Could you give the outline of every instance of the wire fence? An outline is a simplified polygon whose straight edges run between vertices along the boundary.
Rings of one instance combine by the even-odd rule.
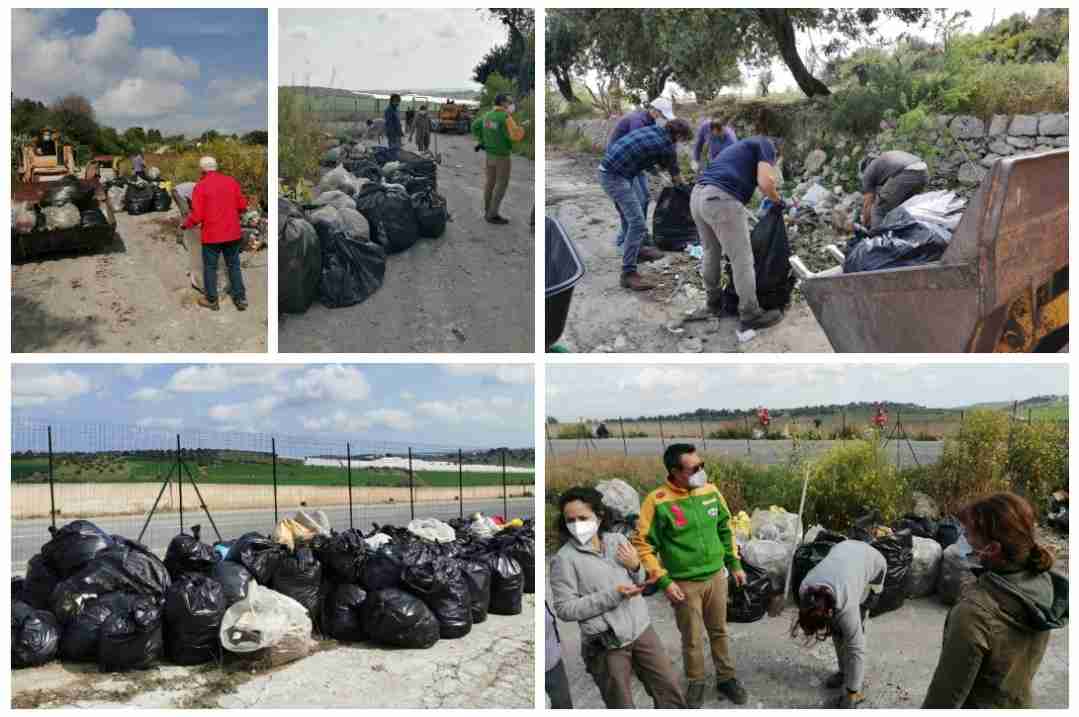
[[[302,99],[302,107],[305,113],[317,119],[320,125],[325,126],[332,124],[356,124],[365,122],[369,119],[380,119],[389,103],[388,97],[381,97],[368,94],[346,93],[342,91],[338,94],[326,94],[325,88],[299,87],[281,88]],[[477,103],[464,100],[405,94],[398,107],[404,122],[404,113],[410,110],[418,110],[425,105],[430,116],[436,117],[443,106],[450,103],[463,105],[474,111],[479,108]]]
[[[368,531],[375,525],[403,525],[416,518],[451,519],[476,513],[530,518],[534,512],[534,455],[531,449],[457,447],[425,443],[197,430],[175,430],[125,425],[49,422],[17,418],[13,420],[11,470],[12,487],[13,565],[23,564],[49,539],[49,528],[80,518],[90,519],[110,533],[135,538],[161,554],[173,536],[199,523],[205,540],[231,539],[250,531],[269,533],[278,521],[299,509],[323,510],[336,530],[353,527]]]

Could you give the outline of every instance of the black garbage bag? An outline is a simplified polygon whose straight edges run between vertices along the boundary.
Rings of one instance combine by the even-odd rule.
[[[247,597],[250,584],[254,579],[249,571],[241,564],[225,560],[215,563],[210,570],[210,577],[220,584],[227,604],[229,606]]]
[[[769,603],[774,593],[771,579],[767,571],[752,565],[743,560],[742,564],[746,577],[746,583],[741,588],[737,587],[733,575],[728,572],[728,587],[727,618],[729,622],[744,623],[750,623],[760,620],[767,611]]]
[[[64,579],[79,571],[99,553],[112,545],[113,541],[106,533],[88,520],[75,520],[55,531],[51,540],[42,546],[41,553],[52,570],[59,578]]]
[[[155,189],[155,185],[147,183],[142,185],[134,184],[129,184],[127,188],[124,200],[124,209],[131,216],[144,214],[153,211]]]
[[[61,637],[60,627],[55,617],[49,611],[36,609],[24,602],[17,601],[12,603],[11,633],[12,647],[12,666],[16,668],[30,667],[42,665],[55,658],[59,649]]]
[[[108,226],[108,222],[106,217],[100,209],[95,208],[86,210],[81,212],[80,226],[85,227],[99,227]]]
[[[428,191],[410,195],[418,226],[419,236],[426,238],[439,238],[444,234],[449,217],[445,197],[432,191]]]
[[[979,566],[964,553],[965,549],[958,544],[952,544],[944,550],[942,555],[936,593],[939,600],[946,605],[955,605],[960,599],[965,591],[969,589],[976,581],[975,569]]]
[[[406,191],[410,196],[417,193],[426,192],[432,192],[436,191],[436,183],[434,179],[430,177],[416,177],[410,175],[409,179],[406,181],[405,186]]]
[[[908,530],[875,540],[871,545],[886,558],[887,568],[883,592],[870,611],[870,616],[876,616],[902,607],[909,594],[908,580],[913,559],[913,536]]]
[[[961,524],[954,518],[948,517],[941,520],[937,527],[937,531],[935,538],[941,545],[945,549],[958,542],[963,530]]]
[[[11,602],[19,601],[31,604],[26,588],[26,579],[23,577],[15,576],[11,578]]]
[[[398,161],[398,154],[400,149],[382,146],[376,146],[370,148],[367,153],[380,168],[387,163],[391,161]]]
[[[286,553],[279,561],[270,585],[271,588],[297,601],[306,608],[313,622],[317,624],[319,616],[319,606],[322,582],[322,566],[311,549],[307,547],[300,547],[290,554]]]
[[[462,637],[468,634],[472,629],[471,608],[471,597],[468,584],[457,561],[449,557],[441,557],[433,561],[418,564],[412,563],[406,565],[402,575],[402,581],[407,590],[420,597],[436,616],[440,626],[440,637],[445,640]]]
[[[777,205],[765,214],[751,232],[750,241],[753,250],[758,302],[763,310],[784,309],[789,306],[796,281],[790,262],[791,252],[782,212]],[[729,263],[725,270],[727,279],[723,294],[723,302],[731,311],[737,310],[738,300]]]
[[[389,543],[381,546],[367,557],[362,568],[362,576],[361,585],[367,589],[369,593],[401,586],[401,578],[405,563],[403,546],[396,543]]]
[[[153,191],[152,204],[152,211],[157,212],[162,212],[167,211],[171,208],[172,202],[170,195],[162,186],[156,186]]]
[[[434,645],[439,639],[440,629],[439,623],[434,614],[421,599],[403,590],[391,588],[377,591],[367,596],[363,613],[363,630],[375,643],[413,649],[425,649]]]
[[[799,592],[801,584],[810,571],[825,558],[835,544],[827,541],[814,541],[816,542],[799,545],[795,550],[793,557],[791,580],[791,585],[796,602],[800,605],[800,597]]]
[[[167,569],[159,559],[140,544],[126,540],[103,551],[77,574],[59,583],[53,592],[51,602],[54,614],[65,624],[75,617],[90,600],[103,595],[118,592],[149,596],[159,599],[163,598],[171,582]]]
[[[886,218],[888,223],[866,233],[858,233],[847,243],[843,268],[845,274],[927,264],[940,259],[951,240],[951,231],[940,225],[914,219],[904,210],[891,212]]]
[[[249,532],[240,537],[231,547],[226,559],[243,565],[260,585],[269,586],[280,560],[288,553],[283,546],[256,532]]]
[[[382,177],[379,165],[369,159],[351,159],[343,161],[342,164],[346,170],[354,176],[367,179],[374,182],[380,182]]]
[[[172,539],[167,549],[164,562],[173,580],[186,573],[209,575],[212,568],[218,560],[211,546],[200,541],[200,526],[196,525],[191,528],[191,534],[181,533]]]
[[[410,198],[404,190],[389,190],[384,186],[376,184],[367,184],[356,197],[356,208],[368,221],[371,232],[371,240],[384,248],[387,254],[399,253],[411,247],[419,239],[419,229]]]
[[[491,597],[491,591],[492,573],[491,568],[486,562],[475,559],[463,559],[459,563],[462,572],[469,588],[471,606],[472,624],[482,624],[487,618]]]
[[[690,198],[693,185],[676,185],[664,187],[659,196],[653,216],[653,236],[658,248],[668,251],[683,251],[688,244],[699,243],[699,235],[690,211]]]
[[[332,232],[321,240],[321,257],[322,265],[318,288],[320,301],[329,308],[344,307],[362,303],[382,287],[386,270],[386,254],[383,247],[373,242],[353,238],[342,232]]]
[[[367,553],[367,548],[361,531],[350,529],[334,534],[330,537],[318,537],[312,544],[315,554],[323,565],[326,577],[336,583],[359,584],[363,577],[363,568]]]
[[[68,203],[74,204],[82,211],[94,208],[94,190],[92,186],[87,186],[76,178],[69,175],[56,182],[45,191],[39,203],[40,206],[56,206]]]
[[[164,655],[163,623],[163,604],[161,599],[140,595],[126,597],[125,601],[117,601],[114,612],[101,627],[98,654],[98,664],[101,671],[107,672],[149,668]]]
[[[37,554],[29,560],[28,568],[24,583],[25,602],[37,609],[51,609],[51,596],[60,579],[50,567],[43,555]]]
[[[907,515],[895,522],[892,529],[896,532],[905,531],[909,531],[916,537],[937,540],[938,525],[936,521],[926,517],[925,518],[912,515]]]
[[[525,579],[520,564],[506,553],[491,553],[486,557],[492,573],[491,598],[489,608],[490,614],[505,615],[516,615],[522,613],[522,600]]]
[[[126,610],[127,603],[135,596],[128,593],[111,593],[88,600],[75,617],[64,625],[60,651],[63,660],[79,662],[93,662],[97,660],[101,630],[106,621],[119,609]]]
[[[219,633],[223,616],[228,606],[221,584],[206,575],[190,573],[182,576],[170,586],[166,597],[164,618],[166,630],[165,648],[169,660],[180,665],[197,665],[214,660],[221,652]]]
[[[329,589],[324,600],[322,609],[321,628],[323,635],[345,642],[358,642],[367,639],[363,627],[363,616],[367,594],[362,588],[352,584],[338,584]]]
[[[414,177],[428,179],[432,184],[432,189],[437,188],[437,165],[433,160],[421,158],[417,155],[412,155],[418,159],[408,159],[406,155],[400,155],[399,158],[403,170]]]
[[[322,268],[321,244],[314,227],[301,216],[285,216],[283,221],[279,202],[279,229],[278,233],[279,249],[279,309],[286,313],[304,313],[317,298]]]

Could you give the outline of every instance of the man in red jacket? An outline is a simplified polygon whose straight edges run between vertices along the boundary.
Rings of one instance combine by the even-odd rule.
[[[203,259],[204,293],[198,300],[199,305],[215,311],[219,310],[217,291],[217,271],[219,254],[223,254],[227,266],[231,293],[234,305],[240,312],[248,308],[240,266],[241,236],[240,216],[248,207],[239,184],[234,178],[218,172],[217,162],[213,157],[205,156],[200,159],[201,178],[193,192],[190,212],[182,227],[187,230],[201,223],[201,238]]]

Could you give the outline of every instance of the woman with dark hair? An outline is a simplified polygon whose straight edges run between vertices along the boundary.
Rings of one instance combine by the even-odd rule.
[[[560,620],[580,623],[582,657],[608,708],[633,708],[631,676],[635,673],[643,681],[657,708],[686,708],[685,697],[666,652],[652,625],[642,596],[645,575],[637,552],[622,534],[607,531],[608,521],[601,494],[593,488],[575,487],[560,495],[559,533],[563,544],[550,564],[550,587],[553,609]]]
[[[838,672],[828,677],[824,684],[829,689],[846,688],[836,705],[840,708],[854,708],[865,699],[863,689],[866,649],[866,617],[883,588],[887,565],[884,555],[868,544],[854,539],[837,543],[822,561],[809,571],[799,587],[799,612],[791,628],[791,638],[797,638],[799,630],[804,634],[807,644],[832,638],[838,660]]]
[[[1065,627],[1068,617],[1068,580],[1051,571],[1055,558],[1049,549],[1035,541],[1035,514],[1028,501],[1011,493],[998,493],[976,500],[961,510],[958,516],[972,550],[971,558],[980,564],[978,581],[965,592],[946,617],[941,655],[922,708],[1029,708],[1033,706],[1032,683],[1046,650],[1050,630]]]

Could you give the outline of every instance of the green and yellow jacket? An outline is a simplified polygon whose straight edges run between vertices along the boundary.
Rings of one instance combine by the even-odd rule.
[[[711,483],[699,488],[684,490],[672,484],[668,478],[663,486],[651,492],[642,503],[637,532],[632,541],[647,572],[649,580],[655,580],[659,588],[664,590],[675,580],[703,581],[709,579],[725,567],[732,571],[742,569],[737,548],[730,525],[731,513],[718,488]]]

